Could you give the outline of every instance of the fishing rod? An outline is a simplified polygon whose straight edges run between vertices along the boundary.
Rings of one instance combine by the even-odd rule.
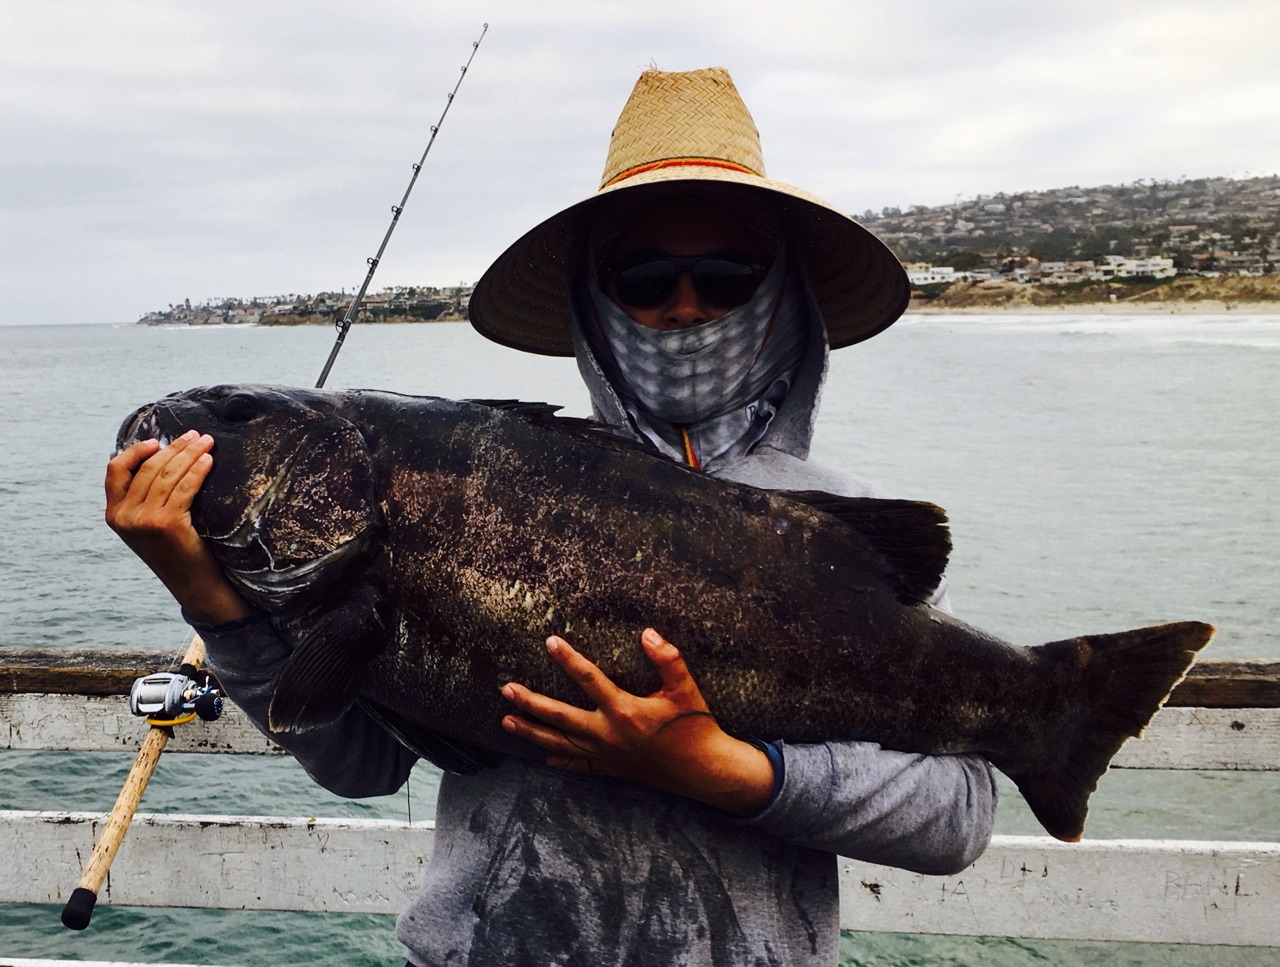
[[[343,318],[336,324],[337,334],[336,340],[317,382],[316,388],[323,388],[333,365],[356,315],[360,305],[417,179],[440,129],[489,25],[485,22],[479,39],[473,42],[471,53],[461,72],[453,90],[448,94],[445,107],[438,121],[431,128],[431,135],[419,161],[413,165],[413,172],[399,205],[392,206],[393,216],[376,254],[367,260],[369,268],[361,286],[347,309]]]

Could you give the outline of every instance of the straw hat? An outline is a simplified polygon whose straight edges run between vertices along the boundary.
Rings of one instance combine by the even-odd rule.
[[[727,71],[719,67],[687,72],[644,71],[640,77],[613,131],[600,188],[594,195],[542,222],[511,245],[480,278],[470,300],[469,319],[478,332],[495,342],[524,351],[553,356],[573,356],[569,288],[586,252],[588,233],[601,206],[646,199],[652,193],[710,183],[773,206],[794,249],[805,258],[812,290],[825,319],[832,349],[847,346],[882,332],[902,314],[909,300],[909,284],[901,263],[877,237],[821,199],[787,184],[766,178],[757,129]]]

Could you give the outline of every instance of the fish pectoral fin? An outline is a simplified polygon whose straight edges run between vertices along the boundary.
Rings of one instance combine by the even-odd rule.
[[[387,633],[379,598],[371,589],[364,589],[337,607],[307,615],[304,634],[294,636],[295,648],[276,683],[268,710],[269,727],[274,731],[301,732],[334,723],[355,702],[368,665],[382,651]]]
[[[780,495],[823,512],[840,520],[858,532],[883,556],[893,569],[896,577],[895,588],[899,601],[905,605],[921,604],[929,601],[939,586],[949,558],[951,543],[945,510],[931,503],[896,499],[840,496],[821,491],[779,491]]]
[[[361,698],[358,703],[375,721],[409,750],[443,770],[460,775],[472,775],[484,768],[496,767],[500,757],[496,753],[424,728],[406,719],[391,709],[369,699]]]

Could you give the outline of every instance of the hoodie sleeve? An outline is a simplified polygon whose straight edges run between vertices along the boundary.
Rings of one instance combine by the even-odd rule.
[[[246,618],[213,626],[187,620],[205,641],[207,661],[232,700],[246,713],[257,728],[276,743],[290,752],[317,783],[334,793],[351,799],[392,794],[405,783],[417,758],[355,705],[332,725],[300,733],[271,732],[266,722],[273,687],[291,652],[264,615],[258,612]]]
[[[991,769],[984,758],[975,754],[932,756],[894,752],[865,742],[836,742],[807,745],[778,744],[783,759],[783,778],[777,795],[764,811],[745,822],[797,845],[830,851],[852,858],[934,875],[958,872],[974,861],[989,844],[994,822],[998,794]]]

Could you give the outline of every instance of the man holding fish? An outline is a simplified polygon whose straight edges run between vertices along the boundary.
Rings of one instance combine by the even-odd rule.
[[[789,744],[722,731],[679,653],[656,629],[635,629],[661,684],[648,696],[624,692],[561,636],[545,642],[552,659],[580,686],[591,709],[565,704],[510,681],[500,687],[512,710],[501,726],[545,751],[545,762],[509,756],[471,776],[444,775],[437,810],[436,842],[423,893],[397,922],[412,964],[834,964],[839,957],[838,854],[929,873],[957,872],[978,857],[990,837],[997,798],[991,770],[980,755],[921,756],[859,742]],[[691,468],[762,488],[885,496],[869,483],[806,461],[828,352],[880,333],[904,310],[909,292],[901,265],[872,235],[816,197],[765,177],[756,128],[725,70],[643,73],[615,128],[600,191],[531,230],[508,249],[481,278],[471,301],[472,324],[486,337],[527,352],[576,356],[597,420]],[[213,465],[214,439],[191,432],[163,446],[155,439],[131,445],[109,463],[107,521],[164,582],[206,641],[210,661],[232,696],[266,730],[268,700],[290,650],[266,618],[243,600],[191,524],[190,506]],[[357,706],[334,725],[299,733],[273,734],[322,785],[344,796],[383,795],[400,788],[418,759]]]

